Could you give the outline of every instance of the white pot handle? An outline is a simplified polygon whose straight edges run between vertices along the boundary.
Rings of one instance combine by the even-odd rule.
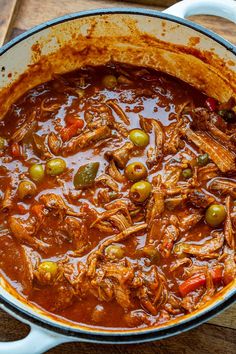
[[[177,3],[162,12],[169,14],[177,16],[183,18],[193,15],[198,15],[202,14],[209,15],[213,15],[222,17],[232,21],[236,23],[236,1],[232,0],[184,0]]]
[[[73,338],[72,340],[63,336],[54,334],[50,332],[44,330],[38,327],[31,325],[31,329],[28,335],[23,339],[17,341],[7,342],[0,342],[0,354],[39,354],[43,353],[49,349],[58,345],[62,343],[73,341]]]

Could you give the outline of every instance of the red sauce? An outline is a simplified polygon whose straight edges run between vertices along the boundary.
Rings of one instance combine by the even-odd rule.
[[[232,280],[234,268],[232,244],[227,235],[226,224],[234,221],[233,194],[221,189],[212,190],[209,186],[214,178],[224,177],[227,182],[235,183],[234,170],[224,173],[211,155],[207,154],[205,166],[198,163],[198,156],[206,154],[205,147],[199,147],[186,136],[186,129],[192,128],[195,107],[203,107],[208,117],[215,112],[208,111],[205,102],[207,97],[192,87],[166,74],[145,69],[111,64],[106,67],[85,68],[75,72],[60,76],[27,92],[12,107],[0,124],[0,136],[5,139],[1,152],[0,197],[2,201],[0,240],[0,258],[1,272],[18,292],[29,301],[49,312],[77,323],[110,328],[132,328],[158,325],[191,312],[201,306]],[[143,202],[134,201],[130,190],[134,182],[127,177],[126,166],[134,162],[141,162],[147,171],[145,178],[151,185],[152,190]],[[74,177],[79,168],[92,162],[100,165],[89,185],[81,189],[74,186]],[[223,205],[224,210],[229,209],[228,216],[216,227],[210,226],[205,219],[206,209],[213,204]],[[129,134],[134,129],[140,129],[148,135],[149,143],[142,148],[130,142]],[[63,159],[66,165],[58,175],[50,175],[47,169],[48,161],[57,158]],[[33,180],[28,169],[35,163],[43,167],[44,175],[40,181]],[[138,231],[123,237],[126,231],[141,225],[147,225]],[[128,152],[124,149],[118,158],[117,152],[126,142],[132,145]],[[41,264],[48,261],[53,262],[54,268],[47,272]],[[19,187],[21,181],[29,183],[22,198]],[[103,248],[104,242],[120,235],[120,239]],[[106,179],[98,180],[104,174],[112,180],[112,185]],[[214,134],[210,131],[208,138],[218,141]],[[225,123],[230,131],[234,128],[234,124]],[[186,177],[182,172],[190,169],[190,175]],[[99,128],[105,129],[98,140]],[[103,78],[112,75],[108,80],[109,86]],[[111,252],[119,252],[109,254],[109,247],[114,247]],[[194,126],[193,131],[198,132],[199,128]],[[158,122],[158,129],[153,122]]]

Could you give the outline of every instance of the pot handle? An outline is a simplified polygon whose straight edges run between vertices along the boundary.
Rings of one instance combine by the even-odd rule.
[[[15,341],[7,342],[0,342],[0,354],[39,354],[43,353],[49,349],[54,347],[62,343],[73,341],[71,339],[58,335],[52,333],[44,330],[36,326],[31,325],[31,329],[28,335],[23,339]]]
[[[236,23],[236,2],[233,0],[184,0],[177,3],[162,12],[183,18],[193,15],[201,15],[199,14],[212,15],[222,17],[232,21]]]

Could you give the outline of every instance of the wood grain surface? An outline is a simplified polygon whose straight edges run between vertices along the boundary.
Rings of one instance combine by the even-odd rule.
[[[15,19],[11,24],[11,38],[38,24],[59,16],[66,14],[90,9],[116,7],[145,7],[151,9],[162,10],[166,7],[161,6],[147,5],[144,4],[124,1],[104,0],[59,0],[40,0],[40,14],[39,11],[39,0],[18,0],[20,4],[18,13]],[[236,25],[228,20],[212,16],[193,16],[189,18],[195,22],[208,28],[221,35],[236,45]],[[6,2],[9,0],[0,0],[0,4]],[[165,0],[158,0],[158,3],[165,3]],[[139,1],[145,2],[145,0],[141,0]],[[0,16],[0,22],[1,20],[1,14]]]
[[[19,7],[19,0],[1,0],[0,3],[0,46],[5,42],[8,40],[12,26],[12,24],[14,20],[17,13],[17,11]]]
[[[142,4],[146,6],[149,5],[162,6],[167,7],[172,5],[177,2],[179,2],[176,0],[128,0],[128,2],[132,2],[136,4]],[[121,0],[119,1],[127,3],[127,0]]]
[[[112,354],[176,354],[189,354],[193,353],[200,354],[210,353],[221,354],[236,354],[236,304],[205,324],[195,329],[182,334],[178,336],[152,343],[136,345],[109,346],[88,344],[74,343],[64,344],[48,351],[51,354],[71,354],[76,353],[101,354],[105,353]],[[89,9],[113,7],[146,7],[152,9],[163,10],[165,7],[158,5],[163,4],[167,5],[175,0],[137,0],[138,4],[133,0],[129,2],[122,0],[118,1],[108,0],[17,0],[0,0],[0,44],[22,32],[38,24],[62,15]],[[212,30],[232,42],[236,44],[236,25],[226,20],[211,16],[193,16],[189,19]],[[5,341],[20,339],[27,335],[29,328],[2,311],[0,311],[0,318],[1,322],[0,329],[0,340]]]
[[[197,16],[190,16],[188,19],[211,30],[220,35],[226,39],[234,44],[236,44],[236,24],[232,22],[222,18],[214,16],[201,15]]]

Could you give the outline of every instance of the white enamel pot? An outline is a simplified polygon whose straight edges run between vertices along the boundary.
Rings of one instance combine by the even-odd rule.
[[[32,29],[19,36],[4,46],[0,50],[0,113],[3,114],[14,100],[19,97],[19,93],[34,85],[49,79],[53,71],[62,73],[85,64],[91,64],[90,55],[93,51],[94,62],[100,63],[113,58],[124,62],[127,55],[124,49],[117,48],[111,53],[100,54],[93,42],[88,51],[86,43],[90,41],[94,34],[91,30],[91,24],[97,23],[99,27],[97,34],[97,46],[104,46],[103,50],[109,50],[109,42],[106,46],[107,32],[114,28],[114,35],[120,38],[124,35],[131,37],[136,35],[137,30],[150,34],[154,38],[180,47],[192,45],[193,49],[191,56],[185,54],[180,58],[176,49],[171,52],[164,52],[154,40],[153,49],[162,59],[154,65],[159,69],[166,68],[166,71],[181,78],[185,75],[187,81],[191,84],[191,76],[195,76],[195,80],[199,87],[203,87],[207,93],[215,91],[215,96],[225,100],[229,95],[236,94],[236,85],[234,80],[236,73],[236,47],[212,32],[184,19],[187,15],[204,14],[221,16],[236,22],[236,3],[232,0],[184,0],[162,12],[140,9],[104,9],[82,12],[69,15],[47,22]],[[0,354],[39,354],[61,343],[74,341],[81,342],[106,343],[120,344],[125,343],[139,343],[161,339],[178,334],[194,327],[206,321],[233,303],[236,297],[235,283],[229,284],[219,297],[206,306],[200,311],[184,317],[176,322],[169,323],[157,328],[121,331],[117,330],[113,331],[86,327],[60,321],[54,317],[48,316],[42,311],[22,300],[13,292],[4,279],[0,277],[0,306],[11,315],[30,326],[31,330],[27,337],[19,341],[0,343]],[[65,51],[59,58],[60,64],[52,54],[70,42],[75,33],[80,35],[78,47],[84,47],[77,53]],[[130,51],[132,57],[140,43],[139,55],[134,56],[133,63],[143,64],[147,52],[140,47],[146,41],[141,35],[140,42],[135,46],[133,42]],[[205,77],[201,77],[203,71],[207,77],[208,73],[207,68],[211,71],[213,76],[217,73],[219,80],[213,85],[210,79],[206,86]],[[214,58],[218,58],[212,66],[207,62],[210,56],[194,58],[195,53],[214,53]],[[224,79],[219,69],[222,63],[219,58],[226,63],[222,71],[226,72]],[[51,58],[43,64],[38,64],[43,56]],[[31,76],[22,75],[26,70],[31,71]],[[38,69],[43,76],[36,75]],[[19,77],[22,79],[14,86]],[[147,51],[151,49],[149,41]],[[43,75],[44,68],[48,73]],[[186,76],[186,70],[191,72]],[[187,67],[190,60],[191,66]],[[229,79],[227,83],[225,77]]]

